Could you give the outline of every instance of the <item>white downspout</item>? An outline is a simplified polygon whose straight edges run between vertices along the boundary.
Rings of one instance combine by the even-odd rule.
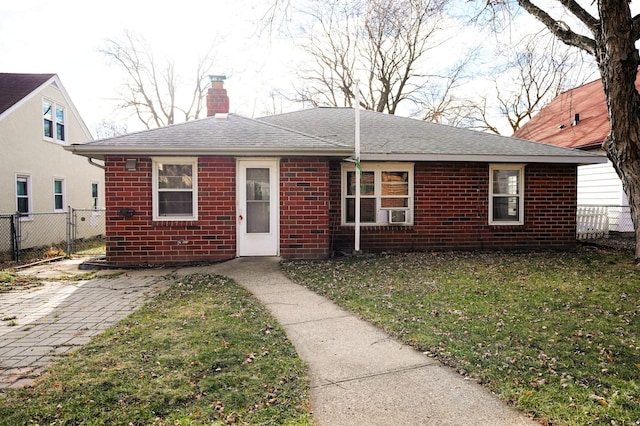
[[[354,250],[355,254],[360,253],[360,216],[361,210],[360,206],[361,190],[361,176],[360,153],[360,125],[359,102],[359,82],[357,79],[355,82],[355,148],[355,164],[356,168],[355,173],[355,234]]]

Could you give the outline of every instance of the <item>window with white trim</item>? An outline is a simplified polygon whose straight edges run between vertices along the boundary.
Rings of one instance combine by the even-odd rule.
[[[524,165],[495,164],[490,166],[489,177],[489,225],[522,225],[524,221]]]
[[[394,223],[412,224],[413,198],[413,163],[388,163],[361,163],[360,188],[360,223],[370,225],[386,225]],[[342,225],[355,225],[356,173],[360,173],[353,163],[342,163]]]
[[[16,175],[16,212],[24,215],[28,215],[31,211],[32,206],[31,191],[31,177],[28,175]]]
[[[54,204],[54,211],[65,211],[65,194],[64,179],[54,178],[53,184]]]
[[[91,205],[92,209],[97,209],[99,206],[99,183],[97,182],[92,182],[91,185]]]
[[[169,220],[176,221],[197,220],[197,158],[154,158],[152,175],[153,187],[153,219],[158,221]]]
[[[57,141],[64,142],[66,138],[65,133],[65,108],[51,101],[43,100],[43,127],[44,125],[43,133],[45,138],[49,138]]]

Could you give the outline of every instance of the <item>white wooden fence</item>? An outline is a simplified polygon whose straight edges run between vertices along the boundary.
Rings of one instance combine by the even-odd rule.
[[[580,240],[607,237],[609,233],[609,221],[608,206],[577,206],[577,238]]]

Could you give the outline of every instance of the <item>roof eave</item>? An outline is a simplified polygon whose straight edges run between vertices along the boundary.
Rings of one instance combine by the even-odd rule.
[[[595,154],[579,155],[505,155],[475,154],[362,154],[361,161],[411,161],[416,162],[420,161],[429,162],[471,162],[494,163],[535,163],[570,164],[601,164],[607,162],[607,157]]]
[[[321,149],[313,148],[307,149],[299,148],[286,150],[281,148],[265,148],[253,147],[228,149],[194,148],[185,149],[154,147],[143,148],[139,147],[118,147],[118,150],[111,147],[101,147],[89,146],[81,144],[76,144],[64,147],[65,150],[70,151],[77,155],[104,160],[106,156],[205,156],[265,156],[282,157],[301,156],[324,157],[339,157],[351,155],[353,151],[352,149]]]

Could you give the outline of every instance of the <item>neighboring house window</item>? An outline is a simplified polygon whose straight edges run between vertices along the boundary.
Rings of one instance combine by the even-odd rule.
[[[362,171],[360,177],[360,223],[369,225],[412,224],[413,196],[413,163],[361,163]],[[342,223],[348,225],[355,224],[356,188],[355,183],[357,170],[353,164],[343,164],[342,171]]]
[[[153,160],[153,220],[197,220],[197,158],[158,158]]]
[[[91,185],[91,191],[92,201],[91,206],[93,209],[97,209],[99,205],[99,184],[96,182],[92,182]]]
[[[31,200],[31,181],[30,176],[22,175],[18,175],[16,178],[16,210],[18,213],[26,215],[31,212],[32,203]]]
[[[65,207],[64,180],[55,178],[54,181],[54,211],[64,211]]]
[[[64,108],[50,101],[43,100],[43,114],[44,136],[58,141],[65,141],[65,112]]]
[[[490,165],[489,194],[489,225],[522,225],[524,222],[524,165]]]

